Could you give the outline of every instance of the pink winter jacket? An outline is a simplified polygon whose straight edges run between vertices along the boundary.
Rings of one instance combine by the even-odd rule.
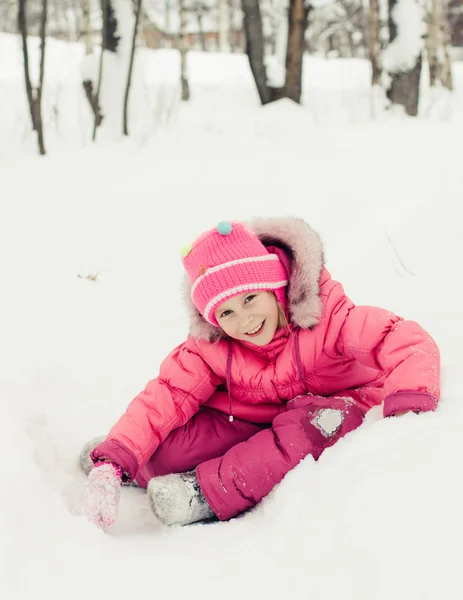
[[[349,396],[365,410],[382,403],[385,417],[401,411],[426,411],[435,409],[439,395],[439,353],[434,340],[415,322],[406,320],[380,308],[355,305],[345,294],[341,285],[332,279],[324,266],[319,236],[302,221],[295,219],[268,219],[251,224],[270,251],[278,253],[284,262],[289,276],[287,313],[290,319],[289,327],[279,330],[270,344],[262,348],[243,342],[228,339],[216,340],[217,329],[206,323],[191,304],[192,323],[191,334],[187,340],[172,351],[161,365],[159,376],[148,383],[144,391],[134,398],[123,415],[110,431],[106,439],[91,454],[94,461],[104,458],[112,460],[122,467],[128,481],[132,480],[172,430],[185,424],[204,405],[249,421],[268,423],[284,409],[287,401],[306,393],[327,396]]]

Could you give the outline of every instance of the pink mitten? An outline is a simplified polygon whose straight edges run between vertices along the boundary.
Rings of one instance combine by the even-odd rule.
[[[87,483],[84,489],[82,503],[82,509],[84,513],[97,527],[104,529],[108,528],[115,523],[117,515],[121,489],[121,480],[123,472],[119,466],[112,463],[98,462],[89,474]]]

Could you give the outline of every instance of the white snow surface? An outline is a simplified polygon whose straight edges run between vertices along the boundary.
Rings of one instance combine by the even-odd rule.
[[[185,105],[180,102],[180,60],[177,50],[155,51],[139,48],[136,57],[129,103],[129,121],[130,143],[140,147],[157,142],[157,136],[165,127],[201,135],[205,131],[222,135],[236,134],[237,128],[258,133],[263,126],[266,135],[276,127],[285,130],[289,111],[298,115],[293,125],[310,132],[321,125],[328,126],[366,124],[379,119],[389,121],[389,113],[378,114],[378,106],[384,104],[371,89],[370,65],[363,59],[328,60],[307,56],[304,61],[303,104],[281,112],[281,116],[270,124],[263,122],[258,96],[246,56],[237,54],[189,52],[187,57],[192,101]],[[92,148],[93,116],[82,89],[82,79],[88,77],[97,81],[99,50],[84,60],[84,47],[80,44],[47,39],[46,74],[42,111],[45,129],[45,144],[49,155],[61,154],[64,149]],[[37,154],[37,139],[31,128],[25,93],[20,37],[3,33],[0,37],[0,56],[9,58],[0,66],[0,96],[2,103],[0,114],[0,158],[14,154]],[[112,56],[105,51],[101,103],[106,119],[97,134],[97,145],[106,145],[122,139],[122,108],[128,62],[128,56]],[[420,115],[429,121],[463,123],[463,63],[454,63],[455,93],[434,95],[428,90],[428,70],[423,66]],[[32,37],[29,41],[31,69],[34,77],[38,69],[38,39]],[[269,77],[281,76],[281,65],[276,57],[269,57]]]
[[[463,413],[461,374],[463,337],[460,264],[463,253],[461,141],[462,120],[456,109],[439,119],[345,119],[342,101],[334,100],[348,89],[336,87],[336,73],[342,72],[359,104],[365,93],[357,62],[317,64],[318,90],[333,101],[319,104],[319,119],[310,108],[285,101],[259,109],[244,69],[228,69],[233,57],[197,57],[190,63],[195,99],[190,105],[177,107],[177,117],[145,139],[92,147],[86,140],[85,119],[75,121],[80,75],[73,48],[51,43],[49,60],[63,69],[50,69],[49,90],[59,90],[64,131],[48,132],[50,156],[38,158],[19,96],[20,71],[14,53],[0,69],[1,98],[6,100],[0,117],[2,146],[0,165],[0,332],[0,395],[2,406],[1,464],[0,589],[8,600],[35,598],[76,600],[177,598],[208,599],[420,600],[461,599],[461,541],[463,537],[462,435]],[[421,323],[438,340],[442,359],[442,398],[437,412],[383,420],[380,408],[371,410],[363,426],[326,451],[316,464],[309,456],[252,512],[226,523],[166,528],[151,514],[144,490],[123,488],[119,519],[111,532],[104,533],[73,512],[86,478],[78,469],[77,458],[83,442],[107,431],[149,379],[157,375],[160,362],[187,335],[188,323],[179,292],[182,276],[179,248],[219,220],[295,214],[307,220],[322,236],[328,268],[355,303],[378,305]],[[154,91],[170,76],[168,53],[151,76]],[[461,98],[461,78],[454,98]]]

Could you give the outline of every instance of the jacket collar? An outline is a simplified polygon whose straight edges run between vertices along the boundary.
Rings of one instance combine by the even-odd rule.
[[[235,342],[247,348],[255,354],[269,361],[274,360],[280,353],[285,346],[291,333],[291,326],[282,328],[277,331],[269,344],[261,347],[246,341],[237,341]]]

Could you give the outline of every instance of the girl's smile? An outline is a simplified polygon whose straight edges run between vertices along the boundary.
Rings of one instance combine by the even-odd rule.
[[[252,291],[235,296],[225,301],[216,309],[214,313],[218,323],[224,332],[229,336],[238,340],[249,341],[258,346],[264,346],[271,342],[279,325],[279,312],[278,303],[274,294],[267,291]]]

